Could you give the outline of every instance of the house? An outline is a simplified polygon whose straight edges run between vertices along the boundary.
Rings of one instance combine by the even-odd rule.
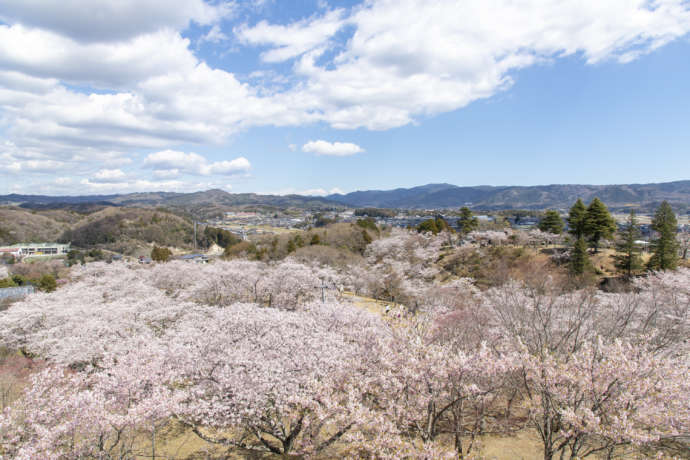
[[[21,248],[7,247],[0,247],[0,257],[13,257],[16,259],[21,259],[24,254]]]
[[[179,257],[179,259],[185,261],[189,262],[202,263],[206,263],[210,262],[208,256],[201,254],[186,254],[188,255],[183,255]]]

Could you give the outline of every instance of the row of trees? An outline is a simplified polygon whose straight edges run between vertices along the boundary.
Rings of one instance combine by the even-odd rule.
[[[641,237],[640,227],[635,212],[631,209],[627,222],[618,233],[614,219],[603,202],[595,197],[587,207],[579,198],[570,209],[567,219],[568,231],[574,238],[571,254],[571,270],[576,274],[584,274],[591,266],[587,252],[588,246],[593,248],[595,253],[598,252],[601,240],[613,239],[617,232],[615,266],[628,277],[642,270],[644,266],[641,255],[642,249],[638,242]],[[657,209],[652,220],[651,228],[656,232],[657,236],[652,242],[651,246],[653,253],[647,265],[648,270],[665,270],[677,268],[679,256],[679,245],[676,238],[677,228],[677,219],[670,205],[664,201]],[[539,223],[539,230],[556,234],[563,233],[564,223],[557,211],[549,209]]]

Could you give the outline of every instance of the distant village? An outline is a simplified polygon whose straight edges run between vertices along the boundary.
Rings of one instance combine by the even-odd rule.
[[[226,212],[222,218],[208,220],[205,224],[227,230],[246,240],[253,235],[275,234],[283,231],[322,226],[329,223],[342,222],[349,223],[367,217],[374,218],[377,225],[383,227],[414,228],[431,217],[440,217],[447,221],[454,230],[460,230],[457,214],[442,210],[399,211],[393,215],[387,216],[374,215],[370,216],[362,211],[347,210],[322,212],[304,211],[299,214],[291,215],[283,215],[273,212],[262,212],[234,211]],[[501,218],[505,220],[513,230],[526,230],[536,227],[539,223],[538,212],[533,215],[525,215],[505,213]],[[496,214],[478,214],[474,216],[481,222],[494,223],[499,219]],[[647,239],[651,236],[652,230],[649,223],[640,223],[640,233]],[[678,226],[678,231],[690,232],[690,223]],[[621,229],[624,225],[625,221],[621,220],[616,223]],[[561,215],[566,216],[568,211],[562,211]]]

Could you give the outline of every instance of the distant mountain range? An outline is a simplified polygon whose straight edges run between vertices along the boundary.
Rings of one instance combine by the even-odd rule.
[[[78,209],[94,205],[109,206],[156,206],[169,207],[190,210],[237,207],[242,206],[259,206],[281,208],[298,208],[321,209],[346,206],[336,202],[320,197],[293,195],[262,195],[251,193],[233,194],[222,190],[214,189],[212,190],[189,193],[159,192],[134,193],[128,194],[104,195],[64,196],[25,195],[15,194],[0,196],[0,204],[11,205],[37,209],[66,207],[73,209]]]
[[[612,209],[634,206],[647,209],[655,206],[663,200],[667,200],[676,207],[684,210],[690,208],[690,180],[655,184],[602,185],[555,185],[533,186],[486,186],[462,187],[449,184],[431,184],[407,189],[403,188],[384,191],[373,190],[331,195],[325,198],[353,207],[410,208],[414,209],[453,208],[466,206],[477,209],[525,209],[568,208],[580,197],[586,202],[597,196]]]
[[[335,194],[323,197],[292,195],[262,195],[250,193],[235,194],[216,189],[201,192],[187,193],[157,192],[114,195],[59,196],[19,195],[15,194],[0,196],[0,204],[18,205],[27,208],[84,207],[105,205],[124,206],[159,206],[176,208],[206,214],[232,207],[249,207],[258,206],[280,208],[327,209],[338,207],[370,207],[420,209],[456,208],[464,206],[482,210],[569,208],[578,197],[587,202],[596,196],[613,209],[621,209],[633,206],[645,210],[650,210],[664,200],[669,201],[678,212],[690,209],[690,180],[653,184],[601,185],[490,186],[461,187],[449,184],[432,184],[406,189],[358,191],[346,194]]]

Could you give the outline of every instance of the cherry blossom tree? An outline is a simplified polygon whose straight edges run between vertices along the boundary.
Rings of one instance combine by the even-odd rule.
[[[675,437],[688,432],[690,428],[690,386],[686,377],[690,371],[686,357],[659,356],[637,346],[618,340],[609,343],[599,340],[584,342],[582,347],[570,355],[547,354],[540,356],[525,354],[524,359],[524,382],[530,418],[543,441],[545,460],[557,457],[574,459],[602,453],[612,456],[616,448],[651,444],[663,438]]]
[[[421,443],[437,449],[443,448],[437,442],[441,435],[451,435],[456,457],[463,458],[473,453],[478,436],[482,434],[489,424],[489,412],[499,407],[496,403],[516,365],[513,356],[503,355],[482,344],[473,349],[466,347],[467,343],[449,335],[437,335],[432,318],[423,317],[414,319],[407,327],[395,329],[389,347],[381,356],[377,367],[384,376],[372,385],[377,400],[386,414],[404,435],[402,439],[410,444]]]
[[[5,413],[0,424],[0,451],[17,459],[54,458],[130,458],[138,454],[151,454],[151,451],[138,452],[136,440],[145,432],[154,435],[157,428],[166,423],[175,411],[177,396],[167,382],[160,349],[147,341],[130,344],[136,352],[118,356],[117,361],[106,357],[101,368],[74,372],[59,366],[52,366],[34,375],[31,384],[23,397]],[[151,437],[151,449],[155,457],[155,437]]]

